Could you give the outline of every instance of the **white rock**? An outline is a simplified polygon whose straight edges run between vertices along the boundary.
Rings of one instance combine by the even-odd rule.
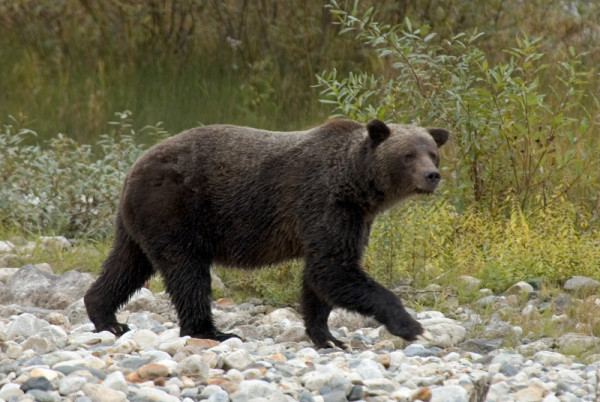
[[[128,384],[123,373],[120,371],[115,371],[107,375],[102,385],[109,388],[114,390],[123,392],[124,394],[128,394]]]
[[[18,268],[0,268],[0,281],[1,283],[5,283],[20,269]]]
[[[491,364],[501,364],[506,363],[510,364],[514,366],[518,366],[522,365],[525,359],[522,355],[518,354],[505,353],[501,353],[497,355],[492,359]]]
[[[143,400],[153,401],[170,402],[179,402],[180,398],[170,395],[164,391],[151,387],[144,387],[135,391],[137,397]]]
[[[466,390],[462,387],[458,385],[447,385],[449,386],[436,387],[431,390],[431,397],[430,402],[469,402],[469,396]]]
[[[90,345],[98,343],[105,343],[110,345],[115,343],[116,337],[113,333],[107,331],[103,331],[98,333],[93,332],[89,332],[77,333],[68,337],[67,344],[78,345]]]
[[[316,360],[320,358],[320,356],[318,352],[313,348],[309,347],[301,349],[295,353],[296,357],[304,362],[311,361],[309,362],[313,362]]]
[[[257,398],[264,398],[269,401],[278,402],[287,402],[288,400],[280,389],[276,385],[259,380],[247,380],[241,382],[237,392],[230,396],[232,402],[239,402],[247,400],[246,398],[252,399]]]
[[[184,337],[180,338],[174,339],[164,342],[158,344],[158,349],[168,353],[172,356],[180,350],[185,347],[188,337]]]
[[[427,347],[434,346],[438,346],[442,348],[450,348],[465,340],[467,332],[465,328],[456,321],[442,316],[443,317],[434,317],[418,320],[422,325],[431,335],[431,339],[421,339],[417,342]]]
[[[158,336],[152,331],[148,329],[143,329],[133,332],[132,339],[138,344],[141,349],[146,349],[156,347],[158,344]]]
[[[7,401],[12,398],[18,398],[24,395],[24,392],[20,389],[20,385],[19,384],[7,383],[0,388],[0,400],[5,400]]]
[[[369,359],[360,360],[360,363],[354,369],[360,374],[363,379],[370,379],[383,377],[384,371],[382,366],[374,361]]]
[[[126,394],[120,391],[117,391],[102,385],[97,384],[87,383],[82,388],[86,395],[95,402],[124,402],[128,400]]]
[[[192,355],[180,361],[177,365],[177,372],[179,376],[183,376],[196,377],[204,379],[208,378],[210,368],[208,363],[203,360],[201,356],[197,355]]]
[[[43,320],[37,318],[33,315],[28,313],[23,313],[8,325],[7,332],[7,339],[14,339],[20,336],[26,338],[27,338],[36,334],[44,328],[50,325],[49,323]]]
[[[224,357],[224,368],[227,369],[234,368],[232,369],[243,370],[248,366],[255,362],[251,355],[247,351],[243,349],[238,349]]]
[[[559,353],[548,351],[539,351],[533,356],[533,360],[545,365],[565,364],[569,363],[569,359],[565,356]]]
[[[298,324],[302,322],[301,318],[295,312],[288,308],[281,308],[275,310],[263,317],[262,322],[268,325],[275,325],[284,328],[284,329]]]
[[[0,252],[11,252],[15,247],[15,246],[12,242],[3,240],[0,240]]]
[[[59,388],[59,394],[66,396],[76,392],[82,389],[85,384],[87,384],[87,378],[80,376],[72,375],[74,376],[68,376],[64,378],[60,381]]]
[[[534,290],[533,286],[528,283],[523,281],[519,281],[506,290],[505,293],[507,295],[516,295],[518,296],[523,294],[527,294],[534,291]]]

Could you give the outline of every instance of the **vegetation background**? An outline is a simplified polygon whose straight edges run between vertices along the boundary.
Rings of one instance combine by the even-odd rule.
[[[390,121],[445,127],[452,130],[452,143],[443,150],[443,185],[435,196],[411,200],[381,216],[374,228],[364,268],[391,287],[408,280],[420,288],[430,283],[455,286],[458,276],[468,274],[483,279],[484,285],[499,292],[519,279],[555,286],[576,273],[600,279],[600,141],[600,74],[600,2],[581,0],[472,0],[402,0],[309,2],[294,0],[110,0],[99,2],[84,0],[0,0],[0,237],[20,242],[47,234],[65,235],[75,240],[76,248],[51,254],[40,249],[32,256],[16,256],[16,262],[43,258],[59,270],[73,269],[97,271],[111,244],[112,221],[122,179],[132,162],[155,141],[199,124],[229,123],[281,130],[309,128],[334,115],[366,121],[375,117]],[[300,262],[294,262],[250,276],[223,270],[219,272],[240,298],[252,293],[278,304],[294,302],[298,293],[289,281],[299,281]]]

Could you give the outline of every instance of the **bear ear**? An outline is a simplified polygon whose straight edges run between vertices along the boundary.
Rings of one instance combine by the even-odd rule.
[[[431,136],[432,136],[436,143],[438,147],[438,148],[445,144],[447,141],[449,137],[449,131],[445,129],[439,128],[427,128],[427,130]]]
[[[373,120],[369,121],[367,125],[367,130],[371,139],[373,140],[375,144],[379,144],[389,137],[390,133],[389,127],[383,122],[374,118]]]

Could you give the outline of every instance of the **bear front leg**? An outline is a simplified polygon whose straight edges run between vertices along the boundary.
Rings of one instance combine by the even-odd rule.
[[[330,305],[345,308],[365,315],[372,316],[378,321],[385,325],[391,333],[408,341],[416,340],[424,331],[420,323],[413,318],[404,308],[398,297],[364,273],[359,266],[342,266],[331,263],[326,266],[314,265],[308,270],[314,272],[318,270],[319,274],[313,274],[310,285],[314,293],[318,295]]]
[[[322,300],[303,282],[301,297],[301,307],[307,334],[317,348],[338,347],[344,349],[348,349],[347,345],[333,336],[329,330],[327,321],[332,307]]]

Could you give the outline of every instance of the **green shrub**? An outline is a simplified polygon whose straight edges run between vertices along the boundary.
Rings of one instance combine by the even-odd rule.
[[[363,121],[376,117],[388,121],[428,125],[438,125],[451,129],[453,133],[451,146],[445,151],[451,195],[459,211],[475,202],[483,208],[504,209],[507,197],[516,198],[523,209],[538,205],[545,205],[563,195],[589,193],[592,206],[598,197],[592,172],[597,171],[600,152],[597,141],[599,102],[593,91],[587,90],[594,75],[581,67],[582,54],[577,54],[573,48],[553,61],[556,65],[545,64],[546,55],[540,48],[540,39],[518,38],[515,46],[505,50],[508,60],[490,64],[487,55],[475,44],[482,33],[458,34],[450,38],[441,38],[426,25],[414,28],[408,19],[404,24],[390,25],[377,22],[372,7],[359,17],[355,9],[349,13],[332,0],[332,11],[338,18],[342,33],[351,32],[381,60],[381,74],[362,72],[340,77],[336,69],[317,76],[323,103],[332,105],[336,116],[345,116]],[[543,88],[540,82],[549,82]]]
[[[120,190],[125,173],[143,151],[143,146],[136,142],[137,136],[152,137],[162,137],[166,134],[159,126],[148,126],[137,133],[131,129],[129,112],[117,113],[117,121],[110,123],[111,128],[108,134],[102,135],[94,147],[79,144],[72,139],[60,134],[44,145],[27,145],[28,138],[37,134],[20,126],[20,122],[13,118],[14,125],[5,125],[0,133],[0,147],[3,151],[0,161],[0,223],[2,227],[26,233],[52,233],[74,237],[104,237],[112,233],[112,226]]]

